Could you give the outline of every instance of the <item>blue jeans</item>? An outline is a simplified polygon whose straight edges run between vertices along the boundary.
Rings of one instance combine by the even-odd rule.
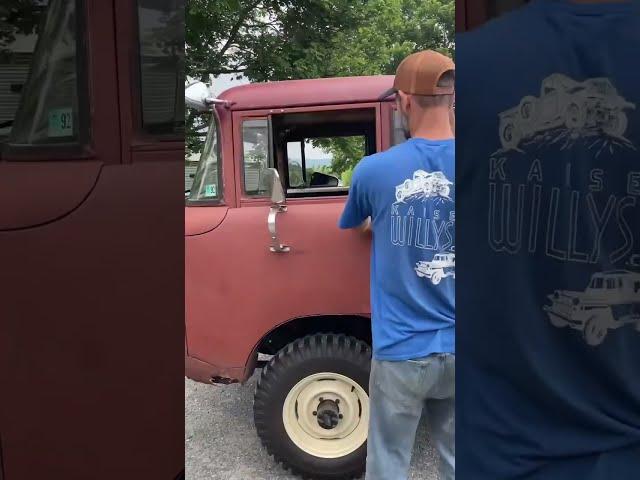
[[[383,361],[373,360],[369,382],[370,418],[367,448],[366,480],[403,480],[407,479],[416,432],[423,410],[429,425],[431,438],[440,458],[439,466],[440,478],[444,480],[453,480],[455,476],[455,354],[435,354],[421,359],[402,361]]]

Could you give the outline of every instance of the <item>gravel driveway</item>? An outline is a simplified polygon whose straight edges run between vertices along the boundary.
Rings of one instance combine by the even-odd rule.
[[[186,480],[299,480],[274,462],[273,458],[267,455],[261,446],[253,424],[252,402],[257,377],[257,373],[244,385],[216,386],[201,384],[185,379],[185,446]],[[410,475],[410,480],[437,480],[436,467],[436,456],[427,439],[427,431],[423,422],[418,431]]]

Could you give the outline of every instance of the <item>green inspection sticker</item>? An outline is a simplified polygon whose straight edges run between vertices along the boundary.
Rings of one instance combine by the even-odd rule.
[[[69,137],[73,136],[73,112],[71,108],[61,108],[50,110],[48,116],[48,137]]]
[[[212,196],[216,196],[217,192],[217,189],[215,184],[208,184],[206,185],[205,186],[205,196],[209,197]]]

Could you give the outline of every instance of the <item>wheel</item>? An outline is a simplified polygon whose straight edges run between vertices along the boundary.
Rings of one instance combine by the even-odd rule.
[[[514,122],[510,120],[508,120],[500,123],[500,138],[503,148],[508,149],[513,149],[517,148],[521,139],[521,134]]]
[[[431,280],[434,285],[438,285],[441,281],[443,276],[442,272],[438,271],[436,271],[432,276]]]
[[[616,112],[611,114],[607,120],[603,125],[603,132],[611,136],[618,137],[622,137],[626,131],[628,124],[628,118],[624,112]]]
[[[571,102],[567,107],[565,111],[565,125],[570,129],[579,129],[583,128],[586,122],[586,114],[584,108],[576,102]]]
[[[549,312],[549,316],[551,324],[555,327],[560,328],[566,327],[568,324],[568,322],[559,316]]]
[[[520,117],[524,124],[531,127],[534,123],[536,118],[536,98],[532,96],[525,96],[520,103],[519,108]]]
[[[607,333],[607,328],[604,321],[598,316],[592,316],[586,323],[584,331],[584,336],[586,343],[592,346],[596,346],[602,343]]]
[[[264,368],[259,379],[254,400],[254,420],[258,434],[267,451],[279,462],[296,474],[313,479],[347,479],[359,477],[364,472],[366,461],[366,442],[369,419],[368,383],[370,367],[371,349],[366,343],[345,335],[317,334],[296,340],[279,351]]]

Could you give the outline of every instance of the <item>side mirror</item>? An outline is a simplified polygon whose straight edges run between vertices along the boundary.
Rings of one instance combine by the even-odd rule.
[[[268,183],[269,187],[269,191],[271,198],[272,203],[278,205],[284,204],[286,199],[286,195],[277,169],[273,168],[268,168],[266,171],[270,181]]]
[[[211,93],[209,87],[204,82],[198,81],[185,86],[185,106],[201,112],[209,110],[211,105]]]

